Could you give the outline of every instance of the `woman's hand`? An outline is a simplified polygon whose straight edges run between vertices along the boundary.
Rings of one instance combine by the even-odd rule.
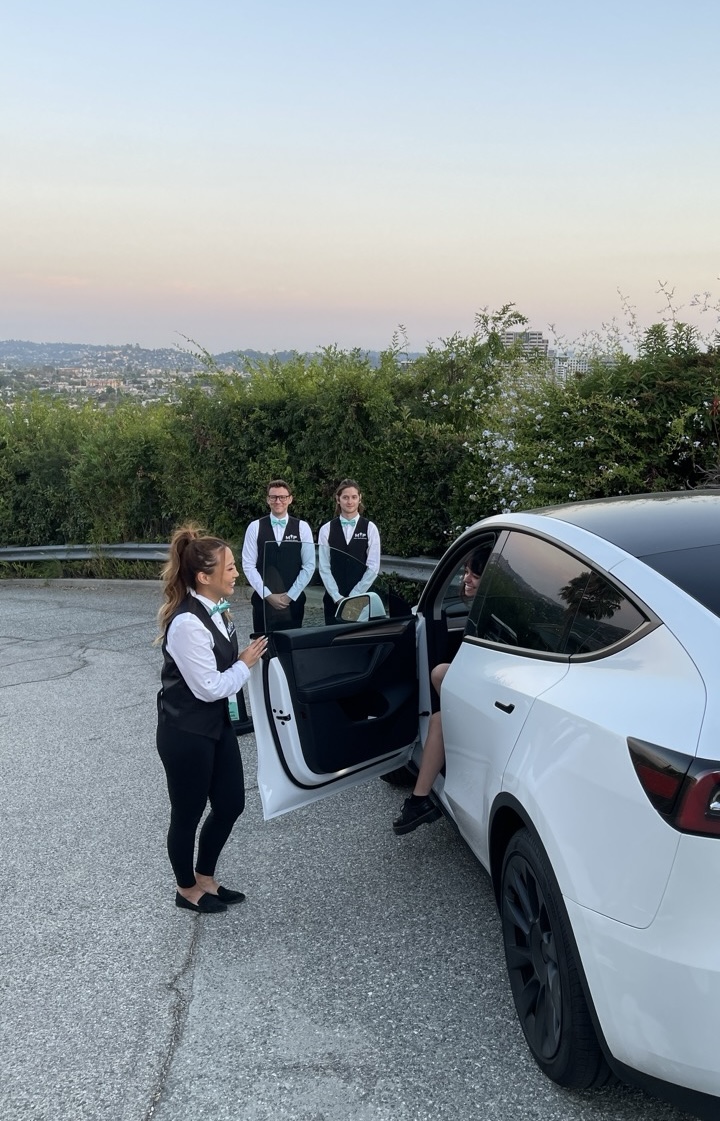
[[[243,662],[249,667],[253,667],[267,650],[268,640],[266,636],[261,636],[254,640],[244,649],[238,654],[238,660]]]

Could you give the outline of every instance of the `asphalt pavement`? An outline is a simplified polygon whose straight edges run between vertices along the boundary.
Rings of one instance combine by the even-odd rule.
[[[160,585],[148,582],[0,581],[0,828],[4,869],[0,932],[0,1120],[9,1121],[411,1121],[530,1118],[539,1121],[680,1121],[685,1115],[639,1091],[620,1086],[597,1092],[569,1092],[553,1085],[538,1071],[525,1047],[506,983],[499,923],[488,878],[445,819],[398,839],[389,827],[405,794],[380,780],[264,824],[255,776],[255,740],[242,737],[249,804],[221,858],[220,880],[247,893],[247,902],[217,916],[198,916],[175,909],[173,880],[164,847],[169,805],[153,736],[161,654],[152,645]],[[241,636],[250,632],[250,606],[241,599],[233,611]]]

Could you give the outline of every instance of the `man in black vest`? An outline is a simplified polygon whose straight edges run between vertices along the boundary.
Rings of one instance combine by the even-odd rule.
[[[292,490],[284,479],[271,480],[267,487],[267,501],[271,513],[250,523],[245,534],[242,552],[242,569],[252,589],[253,631],[267,633],[271,631],[302,627],[305,599],[304,589],[311,578],[315,568],[315,556],[312,532],[308,523],[288,514],[288,509],[293,500]]]

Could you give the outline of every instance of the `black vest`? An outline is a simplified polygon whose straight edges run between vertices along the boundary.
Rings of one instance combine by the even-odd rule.
[[[258,526],[256,566],[264,585],[273,593],[287,592],[291,588],[302,568],[302,557],[299,519],[289,515],[281,543],[276,542],[270,514],[259,520]]]
[[[171,622],[180,614],[191,611],[212,634],[215,659],[218,671],[222,673],[234,664],[238,655],[238,641],[234,626],[229,641],[212,621],[207,608],[190,594],[169,619],[162,646],[164,660],[161,675],[162,688],[158,694],[158,707],[159,719],[184,731],[202,735],[217,740],[221,737],[224,727],[230,724],[230,719],[227,699],[208,702],[197,699],[184,680],[177,665],[167,651],[167,631]]]
[[[339,517],[332,519],[328,533],[328,543],[331,549],[330,558],[330,569],[342,596],[347,596],[365,573],[368,551],[368,519],[359,515],[352,537],[346,542],[343,528]]]

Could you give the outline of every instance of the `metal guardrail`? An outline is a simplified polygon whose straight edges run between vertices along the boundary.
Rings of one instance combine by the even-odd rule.
[[[411,558],[404,558],[387,555],[381,555],[381,572],[386,575],[394,574],[407,579],[427,581],[438,563],[437,558],[427,558],[423,557]]]
[[[56,560],[89,560],[101,557],[110,557],[118,559],[156,561],[166,561],[168,553],[168,546],[163,544],[141,544],[124,543],[112,545],[99,544],[81,545],[58,545],[27,547],[9,546],[0,548],[0,561],[12,562]]]
[[[117,544],[73,545],[58,545],[27,547],[11,546],[0,547],[0,563],[57,560],[90,560],[103,557],[127,560],[136,560],[165,562],[168,555],[168,546],[164,544],[121,543]],[[381,559],[381,573],[394,574],[406,579],[427,580],[438,562],[434,559],[421,557],[411,558],[383,555]]]

